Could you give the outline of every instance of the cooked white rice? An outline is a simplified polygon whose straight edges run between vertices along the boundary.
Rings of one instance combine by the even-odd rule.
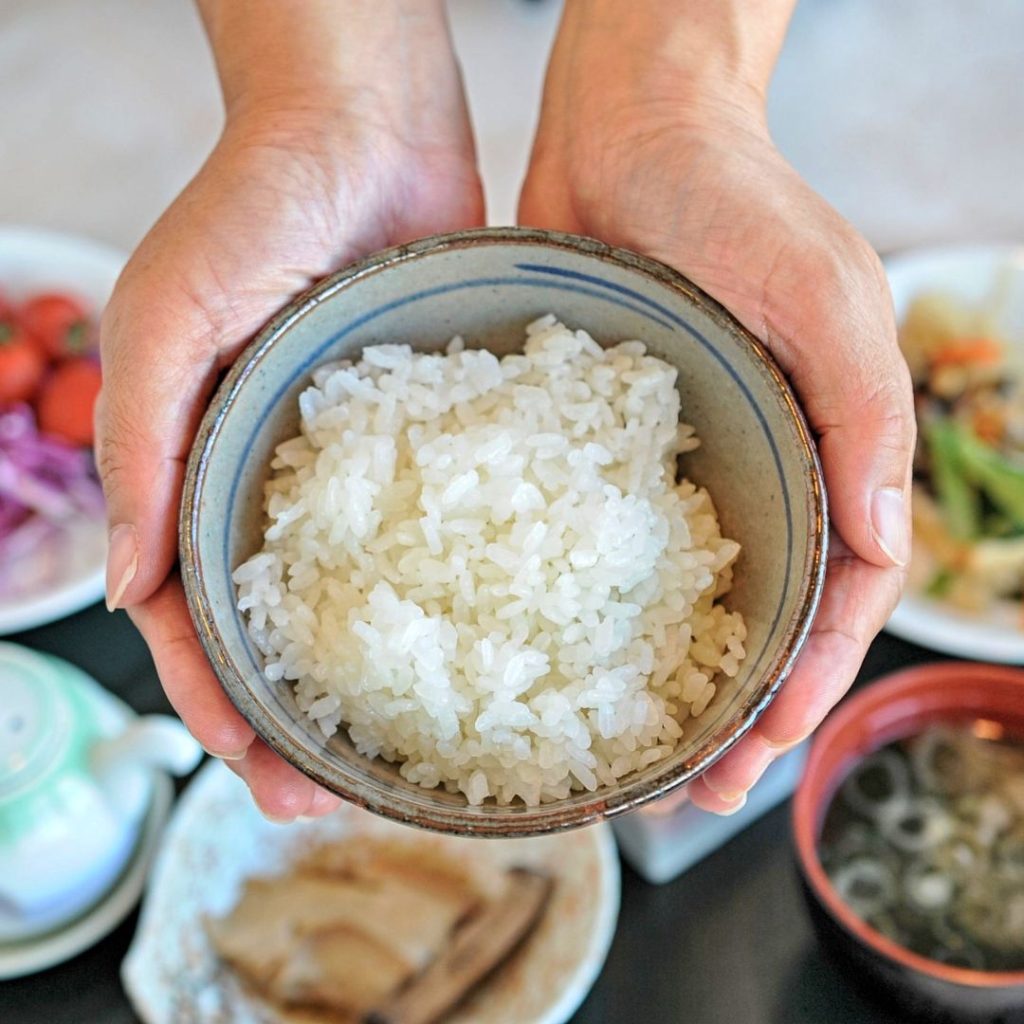
[[[716,600],[729,589],[739,544],[723,538],[708,493],[676,478],[678,454],[697,447],[692,428],[681,424],[676,371],[633,340],[608,349],[548,316],[528,326],[524,353],[502,358],[452,342],[445,355],[415,354],[408,346],[386,345],[365,349],[361,362],[325,365],[300,397],[301,435],[278,446],[267,491],[264,548],[235,570],[239,604],[271,681],[294,680],[297,702],[329,738],[342,726],[361,753],[396,761],[408,781],[463,792],[473,805],[489,797],[534,805],[607,784],[670,755],[682,734],[682,722],[705,712],[716,692],[716,675],[735,676],[744,653],[745,623]]]

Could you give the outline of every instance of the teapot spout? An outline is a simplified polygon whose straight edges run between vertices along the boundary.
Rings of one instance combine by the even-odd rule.
[[[188,774],[197,766],[202,756],[202,749],[177,719],[163,715],[149,715],[135,721],[116,737],[95,743],[91,755],[93,766],[98,775],[108,777],[127,772],[133,773],[145,768],[162,770],[176,776]]]

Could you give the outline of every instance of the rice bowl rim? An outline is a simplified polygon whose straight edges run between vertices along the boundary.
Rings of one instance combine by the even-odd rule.
[[[788,676],[811,629],[824,584],[828,545],[827,497],[819,458],[805,417],[787,380],[767,349],[723,307],[677,271],[655,259],[587,237],[546,230],[506,227],[474,229],[435,235],[376,252],[331,274],[297,297],[272,318],[246,346],[220,384],[203,417],[186,465],[179,525],[181,575],[191,618],[204,651],[228,698],[266,744],[305,775],[350,802],[391,819],[442,833],[510,838],[558,832],[610,818],[671,794],[710,766],[736,744],[762,714]],[[199,524],[205,515],[223,514],[223,510],[204,509],[202,498],[206,474],[220,430],[246,383],[281,336],[315,307],[373,275],[435,254],[488,245],[524,245],[566,251],[630,271],[679,295],[745,348],[793,428],[806,489],[809,542],[793,613],[776,627],[779,631],[769,663],[758,679],[748,681],[742,703],[682,760],[643,780],[634,771],[614,785],[533,807],[484,805],[485,810],[430,800],[432,790],[424,789],[414,797],[376,780],[358,778],[345,770],[342,758],[297,742],[279,728],[251,689],[222,636],[218,612],[210,601],[199,546]],[[353,758],[370,759],[353,751]]]

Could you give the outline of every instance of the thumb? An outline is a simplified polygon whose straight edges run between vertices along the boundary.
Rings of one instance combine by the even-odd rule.
[[[144,279],[139,281],[130,266],[105,311],[101,327],[103,386],[97,408],[97,442],[98,466],[107,502],[109,531],[106,589],[108,609],[138,604],[152,595],[171,571],[177,552],[177,513],[188,451],[204,401],[215,383],[216,353],[212,346],[206,352],[198,340],[204,329],[201,315],[193,311],[177,317],[165,314],[166,302],[149,303],[160,298]]]
[[[911,554],[910,482],[916,430],[911,379],[898,345],[890,294],[879,262],[866,246],[851,247],[855,253],[840,271],[804,278],[804,301],[794,301],[793,292],[784,292],[790,319],[778,340],[774,338],[770,310],[763,326],[771,347],[789,375],[818,438],[833,523],[854,554],[877,567],[906,566]]]
[[[889,365],[876,367],[867,372],[843,372],[845,367],[837,367],[832,383],[833,395],[823,389],[808,406],[808,412],[817,430],[833,522],[852,550],[866,561],[880,567],[905,567],[911,556],[910,472],[915,432],[909,384],[903,386],[905,372],[894,359]],[[822,426],[822,406],[827,407],[827,419]],[[827,387],[830,381],[823,375],[822,383]]]
[[[253,271],[240,287],[208,291],[190,279],[194,274],[220,282],[217,273],[195,269],[197,245],[190,230],[177,231],[176,245],[166,245],[160,223],[123,272],[101,322],[102,388],[97,409],[98,466],[107,502],[110,532],[107,571],[107,607],[134,607],[154,594],[171,570],[177,556],[177,521],[185,468],[191,445],[219,372],[274,311],[309,283],[309,276],[293,269],[261,276]]]

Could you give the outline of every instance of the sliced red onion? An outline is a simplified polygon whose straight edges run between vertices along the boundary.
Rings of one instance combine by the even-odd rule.
[[[46,540],[47,530],[81,514],[99,515],[103,507],[102,491],[96,478],[90,453],[39,433],[31,409],[24,404],[0,410],[0,549],[5,559],[13,559],[14,553]]]

